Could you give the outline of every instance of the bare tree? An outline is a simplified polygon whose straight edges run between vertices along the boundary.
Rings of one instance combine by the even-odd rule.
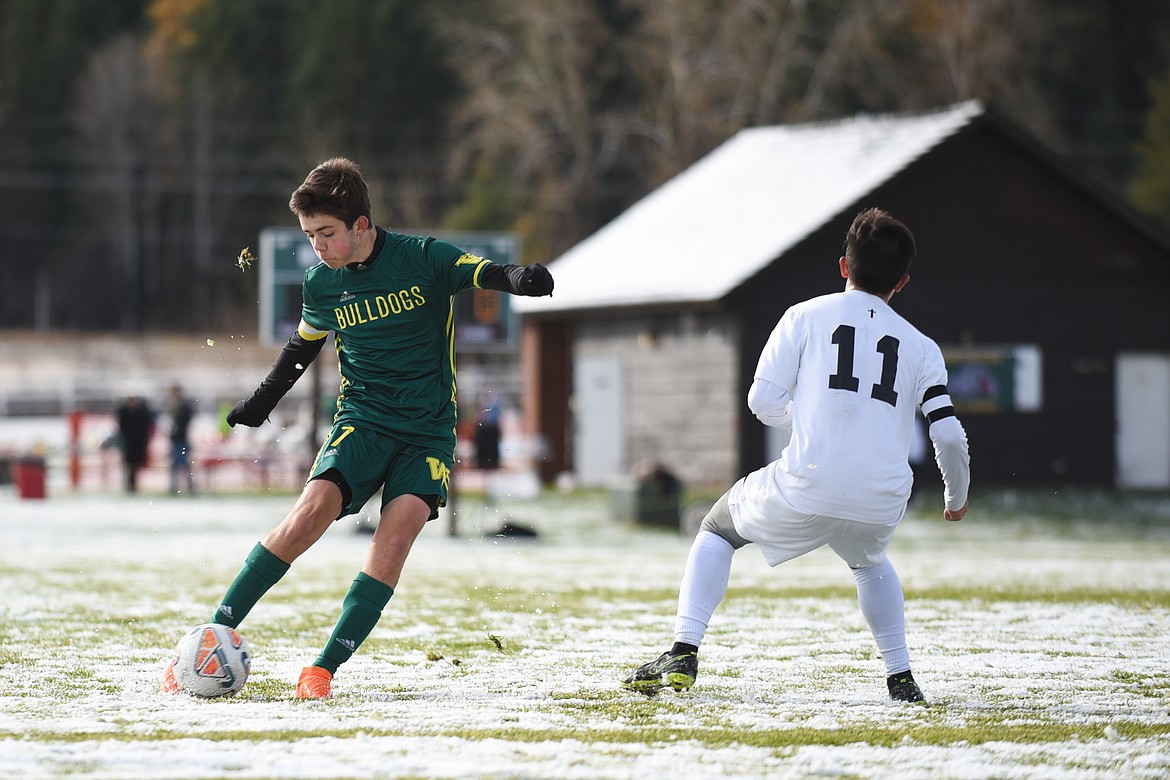
[[[451,162],[455,178],[511,176],[528,198],[516,223],[536,236],[544,256],[556,254],[745,126],[828,119],[864,112],[924,111],[976,97],[995,107],[1061,150],[1063,137],[1077,132],[1057,96],[1070,94],[1087,106],[1099,101],[1082,86],[1078,60],[1085,52],[1068,41],[1091,42],[1094,24],[1125,12],[1102,10],[1102,4],[1064,0],[734,0],[722,4],[690,0],[501,0],[477,5],[483,14],[467,19],[465,4],[446,3],[444,22],[468,83],[468,97],[457,114]]]
[[[604,49],[611,40],[594,3],[575,0],[513,0],[492,6],[490,27],[457,14],[445,22],[453,42],[458,40],[461,59],[473,65],[464,69],[468,98],[454,115],[455,135],[461,140],[452,149],[451,168],[455,177],[473,177],[476,171],[508,171],[541,216],[530,239],[561,249],[593,226],[605,197],[606,178],[618,161],[625,132],[612,88],[623,67],[618,52]]]
[[[257,120],[252,114],[236,108],[247,103],[239,84],[232,79],[221,77],[214,82],[212,75],[204,70],[195,69],[182,74],[182,82],[176,86],[183,98],[174,116],[182,121],[183,131],[173,134],[171,156],[176,162],[173,178],[176,199],[187,206],[179,209],[186,216],[181,225],[189,234],[190,270],[187,275],[189,295],[186,302],[197,322],[209,317],[221,322],[230,317],[229,307],[220,306],[221,284],[226,276],[238,282],[238,274],[232,274],[231,266],[236,253],[225,248],[226,238],[233,226],[231,216],[238,207],[245,182],[261,155],[248,151],[244,143]]]
[[[654,141],[653,178],[659,182],[704,154],[743,127],[783,121],[803,78],[809,57],[806,42],[810,37],[808,4],[799,0],[743,0],[721,6],[678,0],[639,0],[643,21],[633,33],[634,45],[641,56],[633,60],[647,98],[638,126]]]
[[[153,156],[156,109],[155,92],[151,77],[153,72],[135,35],[126,32],[95,52],[78,82],[73,117],[78,136],[81,206],[90,213],[95,230],[104,237],[111,253],[111,268],[115,270],[124,292],[121,325],[126,330],[142,330],[146,317],[146,301],[154,275],[148,255],[153,235],[157,241],[158,173]]]

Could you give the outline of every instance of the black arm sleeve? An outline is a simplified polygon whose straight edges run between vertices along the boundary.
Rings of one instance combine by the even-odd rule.
[[[242,424],[253,428],[261,425],[283,397],[291,388],[321,351],[326,339],[311,341],[303,339],[298,332],[290,338],[266,377],[248,399],[238,402],[226,418],[230,425]]]
[[[553,290],[553,280],[551,274],[543,265],[536,263],[526,266],[490,263],[480,275],[480,286],[485,289],[491,289],[516,295],[533,296],[551,295]]]

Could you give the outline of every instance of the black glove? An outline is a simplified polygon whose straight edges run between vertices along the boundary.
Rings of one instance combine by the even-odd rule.
[[[227,415],[226,420],[230,427],[234,427],[239,424],[254,428],[260,426],[267,420],[268,412],[257,411],[254,406],[250,408],[250,402],[253,399],[244,400],[238,401]]]
[[[528,296],[539,296],[552,295],[554,284],[553,277],[546,267],[538,263],[534,263],[523,268],[518,281],[517,287],[520,294]]]
[[[225,419],[231,428],[238,424],[250,427],[260,427],[278,403],[317,356],[325,342],[324,338],[314,341],[307,341],[296,333],[290,338],[266,377],[250,398],[237,402]]]
[[[551,273],[543,265],[536,263],[526,266],[490,263],[481,275],[480,284],[484,289],[490,289],[517,295],[532,296],[543,296],[552,294],[554,284]]]

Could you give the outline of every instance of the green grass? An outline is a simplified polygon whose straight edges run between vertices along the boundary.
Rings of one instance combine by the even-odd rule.
[[[71,553],[0,557],[0,590],[11,598],[0,626],[0,752],[39,745],[64,754],[26,770],[35,775],[111,776],[101,746],[169,750],[194,739],[240,748],[233,759],[247,776],[264,776],[266,763],[308,740],[335,740],[346,757],[373,750],[410,754],[418,740],[441,738],[446,750],[467,755],[466,776],[494,777],[483,756],[526,755],[526,745],[557,745],[512,769],[533,776],[617,776],[641,756],[658,756],[670,773],[687,774],[694,759],[669,764],[670,746],[688,746],[746,776],[762,754],[807,775],[825,768],[803,763],[805,747],[832,751],[834,776],[895,776],[858,745],[912,755],[919,776],[946,775],[946,761],[969,755],[988,777],[1033,765],[1087,776],[1156,777],[1170,766],[1144,757],[1170,754],[1170,682],[1164,650],[1170,640],[1170,539],[1163,539],[1160,504],[1140,504],[1141,517],[1105,528],[1091,522],[1099,511],[1126,512],[1129,502],[1097,503],[1074,509],[1036,500],[1014,517],[1002,506],[971,529],[922,524],[894,553],[905,588],[911,651],[930,706],[902,706],[885,701],[880,663],[857,607],[852,578],[841,562],[813,556],[770,570],[753,550],[740,553],[729,590],[704,644],[699,681],[692,691],[647,697],[621,689],[620,678],[668,641],[685,547],[668,534],[634,530],[626,540],[605,527],[531,546],[420,542],[408,573],[373,635],[338,676],[332,701],[296,702],[291,681],[326,639],[365,546],[338,536],[275,588],[242,627],[256,655],[253,675],[239,697],[209,701],[165,698],[153,688],[161,663],[179,636],[208,613],[239,564],[233,557],[194,561],[137,549],[131,533],[124,556],[110,560]],[[923,748],[946,748],[948,759],[921,758]],[[93,759],[67,753],[68,746],[94,751]],[[352,767],[327,776],[362,775]],[[221,766],[204,776],[233,775]],[[419,776],[409,767],[393,776]]]
[[[654,725],[663,708],[627,703],[604,712],[593,709],[590,714],[612,717],[627,724],[626,728],[592,728],[531,729],[507,725],[492,729],[456,728],[425,731],[424,735],[472,740],[499,740],[522,744],[526,743],[588,740],[599,744],[647,744],[692,741],[711,749],[732,746],[747,746],[780,749],[804,746],[842,746],[860,743],[884,748],[908,744],[923,746],[979,745],[994,742],[1031,745],[1102,737],[1094,729],[1049,721],[1006,724],[999,717],[971,720],[960,726],[928,722],[910,726],[885,727],[874,725],[830,729],[803,727],[755,729],[749,731],[704,725],[679,727]],[[270,730],[219,730],[199,736],[210,742],[295,742],[314,738],[395,737],[417,735],[421,732],[408,727],[338,726],[329,728]],[[111,732],[82,730],[54,736],[54,742],[130,742],[151,741],[166,742],[190,737],[187,731],[154,730],[147,734],[130,731]],[[1118,737],[1131,740],[1170,737],[1170,725],[1155,726],[1117,719],[1110,724]],[[342,708],[340,702],[291,702],[293,706]],[[217,709],[236,707],[232,699],[220,699],[203,705]],[[0,739],[36,738],[32,735],[0,732]],[[922,707],[924,719],[931,720],[930,707]],[[684,715],[684,706],[674,711]]]

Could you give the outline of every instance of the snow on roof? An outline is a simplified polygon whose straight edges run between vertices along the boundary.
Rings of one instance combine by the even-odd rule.
[[[744,129],[549,264],[556,283],[552,298],[515,298],[514,305],[522,314],[631,305],[717,301],[852,203],[858,200],[983,112],[978,102],[970,101],[933,113],[913,116],[863,115],[841,121]]]

